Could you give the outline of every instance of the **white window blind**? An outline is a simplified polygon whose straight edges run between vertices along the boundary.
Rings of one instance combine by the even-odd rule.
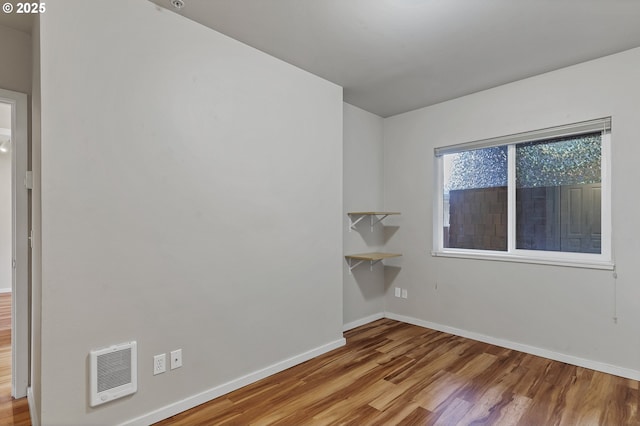
[[[598,131],[610,131],[611,127],[611,117],[598,119],[538,130],[482,140],[435,148],[435,155],[439,156],[477,149],[541,140],[548,138],[556,138]]]

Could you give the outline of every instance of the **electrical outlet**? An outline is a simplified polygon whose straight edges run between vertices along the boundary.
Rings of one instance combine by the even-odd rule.
[[[402,289],[402,293],[401,297],[405,299],[409,298],[408,297],[408,293],[407,289]]]
[[[401,297],[401,288],[395,287],[395,297]]]
[[[155,375],[163,373],[166,371],[166,354],[162,353],[164,354],[155,355],[154,358],[153,375]]]
[[[182,349],[176,349],[178,350],[171,351],[170,356],[171,354],[170,366],[171,370],[178,368],[182,366]]]

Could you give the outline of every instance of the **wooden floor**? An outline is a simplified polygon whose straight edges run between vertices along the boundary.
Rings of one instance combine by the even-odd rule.
[[[25,397],[15,401],[11,396],[11,293],[0,293],[0,425],[30,426],[31,425],[27,400]]]
[[[423,328],[385,319],[345,332],[346,346],[243,388],[159,423],[158,425],[324,425],[334,424],[355,425],[600,425],[640,425],[638,407],[640,399],[638,382],[613,376]],[[0,425],[30,425],[28,406],[25,398],[13,400],[10,395],[10,295],[0,294]]]
[[[550,360],[391,320],[383,319],[347,332],[347,345],[341,348],[243,388],[161,422],[156,425],[326,425],[333,424],[356,425],[556,425],[640,425],[638,382]]]

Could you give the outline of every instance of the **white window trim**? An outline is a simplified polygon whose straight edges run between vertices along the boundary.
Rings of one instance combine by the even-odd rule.
[[[528,263],[597,269],[613,270],[615,266],[612,253],[611,192],[611,117],[606,118],[502,137],[437,148],[435,150],[434,166],[435,198],[433,205],[434,214],[433,227],[433,247],[432,256]],[[523,142],[567,136],[598,130],[602,131],[601,170],[601,223],[602,237],[600,254],[516,249],[515,196],[515,145]],[[443,207],[443,155],[475,149],[508,145],[508,238],[507,251],[482,250],[447,248],[443,248]]]

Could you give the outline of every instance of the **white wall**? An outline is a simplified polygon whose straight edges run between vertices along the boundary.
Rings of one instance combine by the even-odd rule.
[[[11,151],[4,153],[0,152],[0,292],[6,292],[11,291],[12,285],[12,210],[11,170],[12,170]],[[11,129],[11,105],[0,103],[0,128]]]
[[[394,314],[545,350],[615,367],[629,375],[640,376],[640,264],[637,259],[640,248],[640,204],[637,199],[638,161],[640,154],[638,117],[640,113],[640,86],[637,72],[640,67],[640,49],[635,49],[386,119],[384,123],[385,159],[385,207],[403,210],[403,225],[386,249],[404,251],[397,285],[409,289],[409,300],[396,299],[387,291],[387,310]],[[549,266],[432,257],[433,149],[437,147],[582,121],[612,115],[613,215],[613,245],[618,279],[614,280],[612,272]]]
[[[42,170],[42,241],[41,424],[116,424],[155,410],[309,351],[342,344],[342,88],[144,1],[114,0],[90,1],[67,1],[64,8],[51,7],[41,16]],[[139,390],[135,395],[95,408],[88,407],[88,354],[91,349],[132,339],[139,341]],[[182,347],[184,367],[152,377],[152,356]]]
[[[382,210],[383,167],[382,118],[354,106],[344,103],[344,143],[343,152],[344,194],[343,237],[345,254],[380,251],[384,243],[384,229],[382,223],[375,226],[371,233],[369,217],[357,224],[356,229],[349,232],[349,219],[346,212],[361,211]],[[348,265],[344,261],[343,274],[343,320],[345,325],[350,328],[377,315],[382,316],[384,312],[384,273],[381,264],[375,265],[372,272],[368,266],[358,266],[350,275]]]
[[[2,66],[0,66],[0,88],[25,93],[31,93],[31,37],[29,34],[7,27],[0,25],[0,57],[2,61]]]

